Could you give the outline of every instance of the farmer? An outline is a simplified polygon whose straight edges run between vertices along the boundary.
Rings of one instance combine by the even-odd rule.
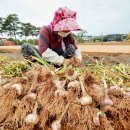
[[[58,65],[67,64],[67,65],[71,63],[72,57],[79,63],[81,62],[82,58],[81,52],[80,51],[77,47],[75,43],[74,39],[71,33],[71,31],[76,31],[80,30],[80,27],[77,25],[76,20],[76,12],[71,10],[66,7],[61,7],[56,10],[53,21],[47,26],[43,26],[40,31],[39,39],[39,43],[38,50],[33,46],[30,44],[26,43],[22,45],[22,53],[25,58],[29,56],[27,55],[34,55],[32,48],[36,50],[41,56],[44,60],[53,64]]]

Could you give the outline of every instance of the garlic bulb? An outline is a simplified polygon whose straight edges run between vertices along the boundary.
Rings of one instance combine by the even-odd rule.
[[[38,96],[34,93],[28,93],[30,94],[26,95],[34,100],[36,100],[36,96]]]
[[[25,122],[28,124],[34,124],[34,125],[38,123],[39,122],[39,118],[37,114],[33,113],[28,115],[27,115],[25,119]]]
[[[110,86],[109,91],[109,93],[114,94],[112,95],[118,96],[122,95],[124,89],[119,87],[120,86]]]
[[[55,92],[55,96],[67,97],[69,93],[69,92],[63,89],[57,89]]]
[[[128,97],[130,97],[130,92],[127,92],[123,91],[123,96]]]
[[[59,119],[58,119],[54,121],[53,122],[51,125],[52,130],[61,130],[61,121],[69,106],[69,104],[68,102],[64,110],[60,116]]]
[[[61,126],[61,121],[57,120],[53,122],[51,126],[52,130],[60,130]]]
[[[57,79],[59,80],[54,80],[53,83],[54,83],[56,88],[59,89],[63,89],[66,83],[66,80],[61,80]]]
[[[100,124],[99,116],[95,116],[93,119],[93,123],[97,126],[101,125]]]
[[[80,89],[80,82],[76,80],[75,80],[71,82],[69,82],[68,87],[68,89],[77,89],[75,88]]]
[[[39,118],[37,113],[38,103],[36,101],[34,108],[33,113],[30,114],[26,116],[25,121],[27,124],[34,124],[34,125],[38,123],[39,122]]]
[[[100,116],[105,116],[105,114],[101,111],[98,110],[100,109],[94,109],[97,111],[96,116],[93,117],[93,123],[97,126],[101,125],[100,124]]]
[[[88,105],[92,103],[92,98],[88,95],[84,96],[80,98],[81,105]]]
[[[105,97],[105,99],[101,101],[101,105],[104,106],[108,106],[106,105],[113,106],[113,102],[109,97]]]
[[[10,87],[17,89],[16,90],[19,96],[20,95],[22,94],[22,85],[20,84],[14,84]]]

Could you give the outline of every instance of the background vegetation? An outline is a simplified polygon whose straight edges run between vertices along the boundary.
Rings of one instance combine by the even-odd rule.
[[[24,23],[19,20],[19,18],[17,14],[9,14],[4,18],[0,17],[0,35],[3,36],[4,36],[9,40],[14,42],[18,45],[20,45],[27,42],[35,45],[38,44],[38,38],[40,27],[37,27],[33,25],[30,23]],[[100,42],[117,41],[130,41],[130,33],[128,34],[113,34],[107,35],[93,36],[89,36],[87,35],[87,31],[83,30],[82,30],[77,33],[78,34],[73,34],[74,37],[77,42]]]

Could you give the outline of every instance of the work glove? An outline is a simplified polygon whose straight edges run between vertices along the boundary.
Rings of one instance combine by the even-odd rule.
[[[75,49],[74,45],[70,44],[69,43],[68,47],[64,53],[63,57],[64,56],[66,58],[70,58],[74,55],[75,51]]]
[[[23,55],[25,59],[31,59],[32,56],[35,56],[35,50],[39,55],[39,52],[37,48],[36,48],[32,45],[28,43],[24,43],[21,47],[21,52]]]
[[[25,43],[21,46],[21,51],[24,57],[34,56],[34,50],[31,44]]]

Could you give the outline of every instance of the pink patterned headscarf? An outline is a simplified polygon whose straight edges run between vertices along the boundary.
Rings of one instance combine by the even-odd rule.
[[[67,8],[68,7],[62,7],[58,8],[58,10],[56,10],[53,21],[51,24],[52,26],[52,30],[55,31],[73,31],[80,30],[80,28],[76,22],[76,12]]]

